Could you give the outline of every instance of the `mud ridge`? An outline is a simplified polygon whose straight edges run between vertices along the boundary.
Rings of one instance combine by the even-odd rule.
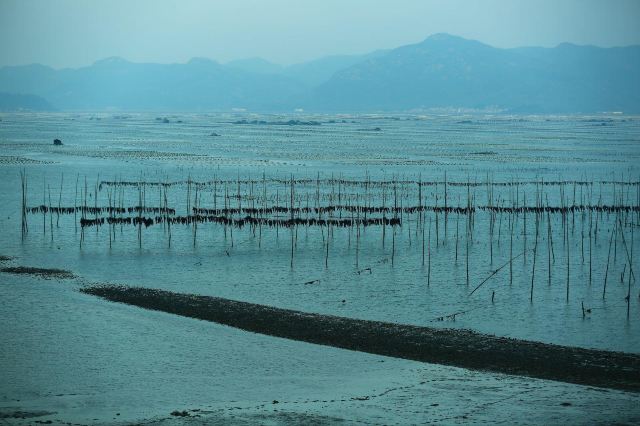
[[[31,267],[21,266],[15,267],[8,267],[0,268],[1,272],[16,274],[36,275],[41,278],[50,279],[50,278],[61,279],[71,279],[75,278],[75,275],[69,271],[64,270],[60,269],[51,269]]]
[[[478,370],[510,374],[592,386],[640,392],[640,355],[563,346],[487,335],[467,330],[443,329],[355,319],[296,311],[215,297],[186,294],[154,289],[111,285],[83,287],[82,292],[111,301],[213,322],[261,334],[392,357]]]

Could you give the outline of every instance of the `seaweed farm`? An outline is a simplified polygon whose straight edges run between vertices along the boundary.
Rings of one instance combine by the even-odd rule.
[[[551,296],[556,310],[572,306],[582,319],[595,314],[609,300],[617,300],[619,310],[631,320],[631,306],[640,302],[633,266],[634,231],[640,220],[640,180],[576,180],[494,181],[490,175],[459,181],[440,180],[424,181],[421,176],[394,176],[386,180],[350,179],[338,176],[307,178],[263,176],[259,178],[218,179],[194,180],[189,176],[183,180],[106,180],[78,175],[65,187],[63,174],[52,193],[51,184],[44,181],[39,195],[29,193],[29,175],[22,169],[21,239],[35,232],[55,243],[59,233],[74,233],[79,250],[90,244],[92,249],[134,246],[143,251],[146,244],[166,247],[191,245],[203,255],[233,263],[233,257],[248,252],[276,252],[272,262],[280,258],[280,268],[300,278],[300,285],[326,286],[352,275],[372,277],[382,269],[412,270],[413,280],[427,292],[437,286],[441,304],[414,307],[427,315],[407,321],[423,324],[427,321],[456,321],[473,309],[503,303],[504,293],[511,303],[548,304]],[[514,281],[520,290],[516,300],[511,300]],[[445,311],[447,305],[459,308]]]
[[[172,114],[159,121],[154,114],[24,114],[3,114],[0,129],[1,216],[0,275],[9,301],[0,312],[16,321],[6,336],[17,339],[29,328],[47,324],[47,340],[65,342],[40,354],[36,337],[26,337],[30,356],[16,349],[0,352],[13,366],[6,374],[11,387],[3,403],[8,406],[12,393],[27,399],[33,387],[23,378],[34,359],[55,358],[41,374],[57,374],[58,381],[33,399],[57,405],[45,394],[95,393],[89,381],[61,372],[77,362],[76,352],[84,354],[78,368],[100,382],[108,397],[129,408],[131,420],[146,416],[132,406],[161,399],[159,388],[169,393],[180,411],[197,398],[192,383],[216,392],[223,385],[202,384],[200,375],[230,375],[239,388],[221,404],[249,407],[248,401],[293,401],[292,394],[321,395],[307,400],[330,401],[331,396],[300,381],[276,386],[281,395],[266,396],[253,387],[243,368],[264,368],[265,390],[275,368],[285,378],[280,362],[259,360],[259,353],[274,353],[282,361],[294,346],[301,355],[293,360],[291,377],[303,377],[309,370],[330,388],[343,379],[350,382],[343,398],[356,405],[366,395],[402,387],[419,402],[417,375],[433,376],[438,367],[414,361],[434,359],[378,346],[372,324],[392,324],[403,330],[458,330],[459,335],[489,336],[473,349],[482,354],[484,342],[529,342],[538,349],[597,354],[613,351],[636,369],[640,343],[640,288],[637,281],[640,247],[640,118],[625,116],[381,115],[295,115],[217,114]],[[374,340],[359,345],[337,337],[340,347],[369,353],[359,353],[278,339],[301,334],[286,323],[279,332],[264,332],[262,322],[241,328],[269,335],[261,336],[191,319],[218,315],[168,315],[171,294],[188,307],[197,302],[265,307],[270,322],[285,310],[291,321],[354,321],[353,330],[367,329]],[[549,379],[606,387],[607,369],[598,380],[568,379],[570,367],[554,376],[541,373],[542,360],[522,368],[492,369],[489,356],[477,375],[509,371],[537,379],[510,377],[514,390],[534,380]],[[187,380],[174,379],[172,391],[167,391],[163,374],[132,359],[118,335],[124,328],[134,350]],[[103,332],[113,337],[95,353],[79,343]],[[402,409],[380,409],[380,423],[403,422]],[[632,421],[638,419],[634,392],[620,409]],[[600,394],[585,391],[581,406],[604,404]],[[437,370],[448,387],[461,378],[460,372]],[[636,389],[638,382],[622,376],[616,389]],[[112,380],[93,369],[92,362],[117,372]],[[166,365],[161,353],[173,352],[179,365]],[[144,376],[154,384],[142,390],[132,383]],[[319,369],[325,356],[332,357],[331,373]],[[442,415],[460,402],[454,399],[441,403]],[[232,311],[220,325],[241,323]],[[151,293],[159,298],[150,307],[140,298]],[[115,353],[135,366],[112,364]],[[563,393],[575,393],[576,385],[561,384]],[[532,389],[531,401],[550,397]],[[219,366],[213,366],[208,351],[216,351]],[[479,420],[501,418],[495,410]],[[122,285],[131,293],[108,293]],[[493,384],[503,379],[498,374],[486,379]],[[175,355],[174,341],[186,352]],[[302,340],[326,345],[312,336]],[[235,361],[238,352],[251,360]],[[65,145],[53,146],[54,137]]]

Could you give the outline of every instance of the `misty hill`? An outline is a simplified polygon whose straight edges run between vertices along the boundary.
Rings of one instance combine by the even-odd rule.
[[[115,57],[105,59],[83,68],[58,70],[38,64],[0,68],[0,91],[41,96],[58,108],[65,110],[182,110],[186,111],[227,110],[234,108],[246,108],[251,110],[272,111],[290,110],[298,106],[302,99],[306,99],[314,86],[327,80],[337,71],[359,62],[371,55],[328,57],[306,63],[283,67],[260,58],[256,58],[234,61],[224,65],[207,59],[195,58],[185,64],[166,64],[134,63]]]
[[[339,71],[369,59],[381,56],[388,52],[384,50],[378,50],[368,54],[360,55],[336,55],[323,57],[319,59],[287,66],[278,65],[261,58],[250,58],[232,61],[227,63],[226,66],[248,72],[267,74],[277,74],[289,77],[310,88],[314,87],[326,81]]]
[[[196,111],[244,108],[255,111],[289,111],[301,107],[308,111],[346,112],[403,111],[434,108],[498,109],[513,112],[554,113],[617,111],[640,113],[640,46],[608,48],[562,44],[555,48],[535,48],[499,49],[478,42],[444,34],[436,34],[420,43],[365,55],[335,56],[285,67],[257,58],[235,61],[223,65],[211,60],[196,58],[184,64],[150,64],[132,63],[119,58],[109,58],[84,68],[56,70],[42,65],[32,65],[0,68],[0,92],[40,96],[60,110],[171,110]]]
[[[319,59],[307,62],[291,65],[283,69],[281,73],[297,80],[311,87],[314,87],[323,83],[329,79],[337,72],[359,63],[363,62],[371,58],[375,58],[385,54],[389,51],[383,50],[378,50],[368,54],[360,55],[337,55],[324,57]]]
[[[54,70],[40,65],[32,65],[20,67],[5,67],[0,70],[0,91],[35,94],[43,97],[60,109],[71,110],[93,110],[108,109],[131,110],[227,110],[238,107],[260,110],[287,109],[293,97],[300,95],[305,88],[299,83],[283,76],[249,72],[224,66],[207,59],[195,58],[185,64],[150,64],[132,63],[119,58],[109,58],[95,63],[91,66],[75,69]]]
[[[437,34],[420,43],[397,48],[380,57],[372,58],[338,72],[327,81],[316,88],[312,97],[314,108],[325,110],[363,111],[455,107],[483,109],[493,107],[515,112],[582,112],[613,111],[640,112],[640,46],[607,49],[594,47],[563,44],[555,48],[498,49],[478,42],[444,34]]]
[[[55,109],[46,100],[39,96],[31,95],[8,93],[0,92],[0,111],[52,111]]]
[[[252,58],[241,59],[232,61],[225,64],[228,67],[238,69],[247,72],[259,73],[266,74],[277,74],[281,73],[285,69],[281,65],[270,62],[262,58],[256,57]]]

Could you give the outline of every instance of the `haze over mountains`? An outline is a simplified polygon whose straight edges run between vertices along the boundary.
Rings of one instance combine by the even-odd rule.
[[[187,111],[229,111],[234,108],[265,112],[289,112],[302,107],[305,111],[330,112],[394,112],[436,109],[457,109],[490,110],[517,113],[586,113],[612,111],[640,113],[640,46],[608,48],[562,44],[554,48],[530,48],[498,49],[482,43],[445,34],[436,34],[419,43],[365,55],[333,56],[285,67],[257,58],[235,61],[224,65],[208,59],[196,58],[184,64],[154,64],[132,63],[119,58],[108,58],[85,68],[56,70],[42,65],[0,67],[0,109],[56,110]]]

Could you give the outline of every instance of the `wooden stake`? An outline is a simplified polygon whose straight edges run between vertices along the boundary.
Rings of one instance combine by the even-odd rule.
[[[604,282],[603,289],[603,300],[605,299],[607,283],[608,274],[610,258],[611,254],[611,249],[614,235],[617,231],[617,227],[618,225],[616,221],[615,226],[615,228],[611,233],[609,244],[608,252],[607,261],[605,272]]]
[[[428,244],[428,274],[427,281],[428,287],[430,286],[431,266],[431,237],[430,239],[431,233],[431,219],[430,217],[429,223]]]

